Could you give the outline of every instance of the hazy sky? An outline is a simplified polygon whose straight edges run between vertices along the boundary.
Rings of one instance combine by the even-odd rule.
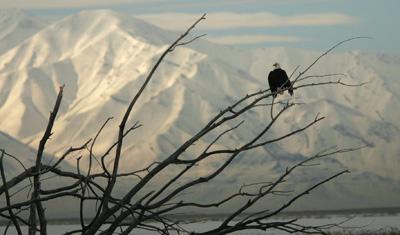
[[[398,24],[400,20],[400,14],[396,11],[400,10],[400,0],[111,0],[12,0],[0,0],[0,8],[6,8],[10,7],[27,9],[37,15],[59,17],[85,9],[101,9],[106,8],[124,12],[145,19],[168,29],[179,30],[190,24],[203,13],[208,13],[207,21],[203,22],[200,27],[200,31],[208,34],[208,39],[220,43],[244,47],[267,47],[274,46],[293,47],[322,50],[341,40],[356,36],[369,36],[374,40],[360,40],[347,45],[344,49],[364,50],[396,54],[400,54],[400,32]]]

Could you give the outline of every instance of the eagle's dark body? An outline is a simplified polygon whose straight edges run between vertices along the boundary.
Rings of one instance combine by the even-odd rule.
[[[290,94],[291,95],[293,95],[293,90],[291,87],[291,83],[288,77],[286,72],[282,69],[281,68],[277,68],[275,69],[269,73],[268,78],[269,85],[270,87],[271,93],[273,93],[273,97],[276,97],[278,89],[282,90],[283,89],[287,89],[287,87]]]

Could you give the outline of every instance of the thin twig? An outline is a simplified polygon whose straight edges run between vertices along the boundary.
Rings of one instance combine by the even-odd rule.
[[[11,208],[9,207],[11,206],[11,202],[10,197],[7,186],[7,181],[5,175],[3,163],[4,155],[4,151],[1,151],[0,164],[0,169],[2,180],[5,190],[5,196],[7,205],[10,209],[8,210],[9,214],[9,215],[11,218],[11,220],[15,227],[19,235],[22,235],[21,229],[14,213]]]

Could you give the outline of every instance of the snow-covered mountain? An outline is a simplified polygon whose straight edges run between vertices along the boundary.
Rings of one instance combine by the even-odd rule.
[[[104,151],[109,143],[115,141],[119,122],[128,103],[139,87],[156,59],[178,34],[165,31],[135,18],[110,11],[86,11],[67,17],[44,28],[0,55],[0,130],[32,147],[36,147],[46,125],[49,112],[54,105],[59,85],[66,84],[65,95],[54,130],[54,136],[48,144],[47,153],[58,155],[71,145],[77,146],[94,136],[101,125],[110,116],[116,117],[102,133],[96,146],[96,154]],[[285,114],[269,136],[278,136],[311,120],[319,113],[328,117],[318,126],[278,144],[254,151],[251,158],[245,156],[237,161],[238,169],[229,175],[229,179],[239,182],[243,171],[255,181],[267,172],[274,174],[289,163],[333,145],[348,147],[364,145],[368,147],[359,151],[334,159],[334,166],[354,168],[353,182],[360,182],[359,187],[368,187],[368,182],[377,181],[391,195],[389,204],[394,202],[400,191],[392,188],[393,183],[400,183],[400,147],[399,143],[400,137],[400,84],[396,81],[400,70],[400,57],[390,55],[354,52],[328,54],[309,74],[346,73],[345,80],[351,83],[371,82],[363,87],[313,87],[295,92],[294,101],[307,103]],[[246,94],[267,87],[266,74],[276,60],[290,73],[299,64],[303,69],[318,56],[319,52],[291,49],[275,48],[252,50],[239,49],[213,44],[204,40],[199,40],[189,45],[176,49],[163,63],[135,109],[130,124],[139,121],[143,126],[132,134],[125,142],[122,170],[136,169],[147,165],[155,159],[161,159],[169,154],[186,139],[200,129],[212,115]],[[220,143],[226,146],[238,145],[256,133],[269,117],[269,112],[261,108],[248,115],[246,124]],[[211,142],[211,136],[202,140],[197,146]],[[352,183],[343,191],[352,193]],[[212,163],[203,167],[214,167]],[[291,97],[285,96],[279,99],[287,99]]]
[[[46,26],[46,23],[39,19],[35,17],[31,16],[23,11],[18,9],[0,9],[0,45],[0,54],[1,54],[17,45],[42,29]]]

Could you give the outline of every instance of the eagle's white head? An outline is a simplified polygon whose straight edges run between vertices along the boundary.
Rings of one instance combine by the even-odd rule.
[[[276,69],[280,68],[280,64],[277,62],[276,61],[273,65],[274,69]]]

